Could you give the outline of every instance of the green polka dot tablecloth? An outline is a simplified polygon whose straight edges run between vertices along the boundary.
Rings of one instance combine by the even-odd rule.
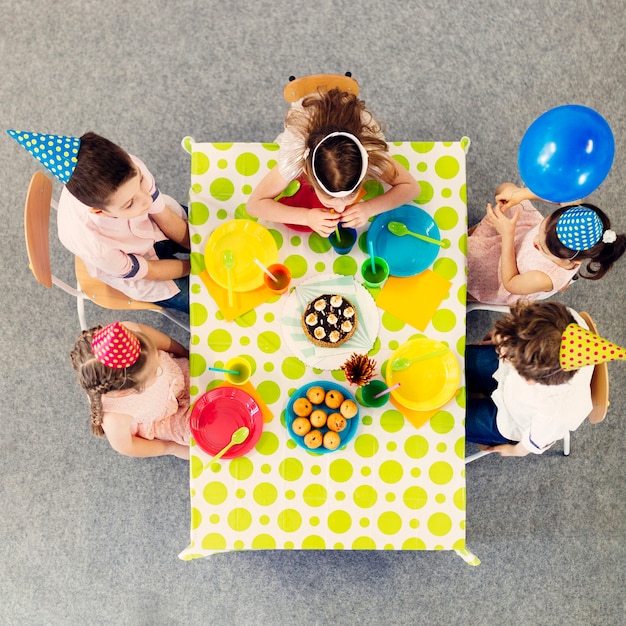
[[[309,368],[288,349],[280,322],[287,295],[275,298],[227,323],[198,275],[205,270],[204,250],[211,231],[232,218],[247,219],[246,202],[256,184],[275,166],[278,147],[270,143],[196,143],[189,137],[182,142],[191,155],[190,228],[192,246],[190,367],[192,401],[224,380],[221,374],[206,370],[208,366],[221,366],[231,357],[244,356],[253,364],[251,382],[275,417],[265,425],[258,444],[246,456],[203,468],[210,459],[192,440],[190,468],[191,518],[191,542],[179,557],[188,560],[227,550],[278,549],[455,550],[472,563],[465,545],[464,377],[458,394],[418,430],[390,403],[376,409],[360,408],[360,422],[354,438],[344,450],[316,456],[295,445],[284,426],[284,412],[291,394],[302,385],[318,380],[336,382],[355,392],[347,383],[342,370],[322,370]],[[378,372],[395,349],[409,339],[421,335],[446,342],[464,365],[467,212],[464,144],[460,142],[403,142],[390,144],[391,155],[421,183],[421,194],[415,203],[434,217],[442,236],[453,244],[440,252],[431,269],[453,283],[451,289],[423,333],[380,309],[379,332],[370,356],[376,360]],[[326,240],[313,233],[298,232],[279,224],[264,223],[277,243],[279,260],[290,267],[295,285],[324,273],[359,277],[359,267],[366,258],[363,227],[358,243],[349,255],[337,256]]]

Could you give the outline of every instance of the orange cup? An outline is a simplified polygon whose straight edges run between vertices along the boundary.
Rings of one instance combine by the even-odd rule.
[[[269,276],[264,273],[264,285],[277,295],[285,294],[290,284],[292,276],[288,267],[282,264],[278,263],[270,265],[267,269],[277,280],[275,281]]]

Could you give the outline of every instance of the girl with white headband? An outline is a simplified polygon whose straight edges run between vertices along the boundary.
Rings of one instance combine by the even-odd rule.
[[[410,202],[420,195],[420,186],[414,178],[391,158],[379,124],[365,107],[365,103],[352,94],[333,89],[326,93],[311,94],[294,103],[286,116],[285,129],[275,140],[279,145],[278,164],[261,182],[253,192],[247,204],[247,210],[250,215],[267,220],[311,229],[324,237],[328,237],[340,221],[346,227],[357,228],[365,224],[371,217]],[[382,194],[360,203],[364,180],[373,179],[387,184],[388,189]],[[273,199],[294,179],[299,180],[303,188],[290,202],[286,200],[278,202]],[[305,197],[309,206],[297,206],[297,200]]]
[[[541,300],[566,289],[576,275],[591,280],[599,280],[626,251],[626,235],[616,233],[611,227],[609,218],[596,206],[586,203],[561,206],[546,218],[531,204],[530,199],[538,199],[529,190],[517,187],[511,183],[504,183],[496,191],[496,206],[487,205],[487,214],[477,226],[470,230],[468,241],[468,298],[489,304],[512,304],[520,300]]]

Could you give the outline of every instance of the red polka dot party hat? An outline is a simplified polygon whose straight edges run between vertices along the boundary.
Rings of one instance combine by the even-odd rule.
[[[139,339],[121,323],[115,322],[104,327],[94,333],[92,341],[92,348],[95,358],[108,367],[114,369],[119,369],[126,368],[134,364],[139,357],[141,350]]]
[[[585,366],[616,360],[626,360],[626,350],[571,322],[566,328],[562,336],[560,351],[560,366],[565,371],[579,369]]]

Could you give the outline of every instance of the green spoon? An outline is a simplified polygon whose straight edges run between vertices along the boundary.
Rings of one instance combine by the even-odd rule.
[[[250,433],[249,428],[244,426],[240,428],[233,432],[230,442],[221,450],[215,455],[211,461],[205,465],[205,469],[207,469],[222,457],[233,445],[240,444],[246,441]]]
[[[440,241],[436,239],[410,231],[405,224],[400,222],[392,221],[387,224],[388,231],[397,236],[411,235],[412,236],[427,242],[434,244],[439,245],[443,248],[447,248],[450,246],[450,242],[446,239]]]
[[[294,196],[299,190],[301,186],[300,181],[296,179],[291,181],[283,191],[277,196],[273,199],[276,201],[280,200],[281,198]]]
[[[232,268],[234,267],[235,261],[233,252],[228,249],[223,251],[222,256],[222,265],[226,268],[227,272],[227,278],[228,300],[229,307],[233,308],[233,298],[232,275]]]
[[[391,366],[392,371],[401,371],[409,368],[412,363],[436,357],[444,354],[448,352],[448,348],[440,350],[430,353],[422,355],[418,357],[409,359],[404,357],[398,358],[392,361]]]

